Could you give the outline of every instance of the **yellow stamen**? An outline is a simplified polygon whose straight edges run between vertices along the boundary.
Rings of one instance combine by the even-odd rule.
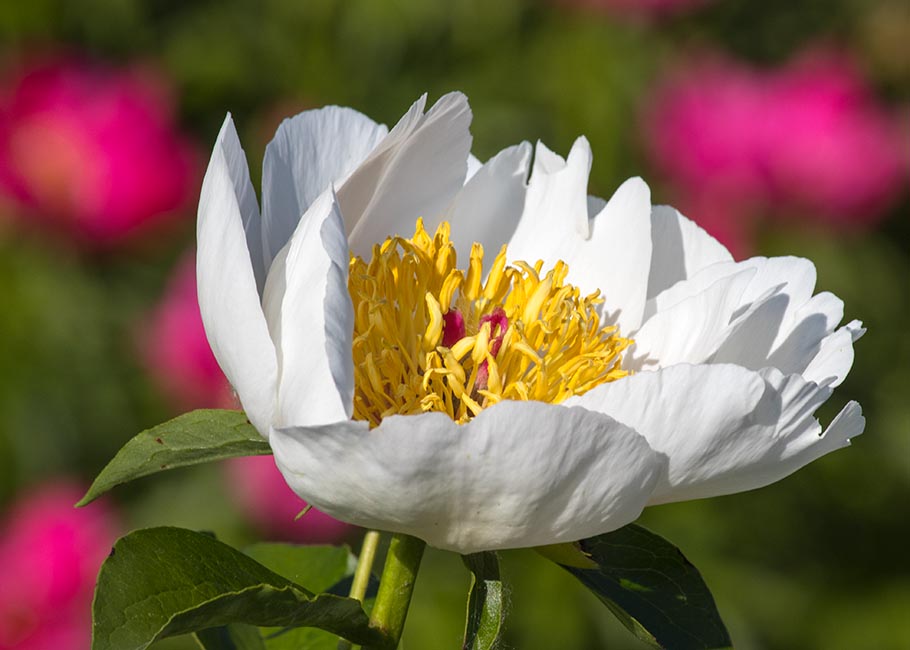
[[[394,237],[375,247],[370,262],[351,256],[349,286],[355,313],[353,348],[355,375],[354,417],[376,425],[387,415],[442,411],[461,424],[500,400],[535,400],[556,403],[628,374],[621,369],[621,354],[632,341],[619,336],[616,327],[603,327],[597,308],[602,301],[598,293],[582,297],[578,288],[564,282],[569,268],[562,261],[542,275],[543,262],[507,264],[506,246],[499,251],[483,281],[483,248],[474,243],[466,271],[457,269],[455,250],[449,239],[450,224],[443,222],[431,238],[419,219],[412,238]],[[454,309],[461,317],[455,339],[448,319]]]

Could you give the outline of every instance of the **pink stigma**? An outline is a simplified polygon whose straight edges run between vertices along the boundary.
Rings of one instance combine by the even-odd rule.
[[[489,351],[491,355],[495,357],[498,353],[501,347],[505,333],[508,327],[508,319],[504,310],[501,307],[496,309],[489,315],[481,317],[479,324],[481,328],[486,323],[490,323],[490,332]],[[487,360],[484,360],[478,368],[475,384],[475,390],[483,390],[487,388],[489,376],[489,365]]]
[[[481,317],[479,324],[480,328],[486,323],[491,323],[490,334],[490,353],[493,357],[497,355],[501,347],[505,333],[508,327],[508,318],[504,310],[500,306],[489,315]]]
[[[450,348],[465,336],[465,325],[463,316],[458,310],[451,310],[443,314],[443,321],[442,346]]]

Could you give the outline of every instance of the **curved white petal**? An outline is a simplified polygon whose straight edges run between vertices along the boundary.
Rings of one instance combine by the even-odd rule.
[[[831,393],[831,388],[806,381],[798,375],[785,376],[774,368],[756,372],[732,365],[677,365],[654,372],[645,372],[602,386],[565,402],[608,414],[633,428],[646,438],[653,449],[669,458],[667,478],[656,487],[650,504],[714,496],[753,489],[777,481],[824,454],[849,444],[849,438],[861,434],[865,424],[858,405],[850,402],[824,434],[813,414]]]
[[[278,350],[279,374],[277,413],[273,421],[274,427],[321,425],[351,418],[354,386],[354,374],[352,357],[353,309],[347,286],[349,256],[343,223],[333,192],[330,188],[316,199],[301,219],[289,242],[279,253],[272,267],[266,284],[264,305],[271,335]]]
[[[532,264],[539,259],[544,261],[544,269],[551,268],[559,260],[574,252],[589,235],[587,199],[587,185],[592,159],[590,146],[585,138],[580,137],[575,142],[566,161],[551,151],[542,143],[537,143],[532,171],[527,192],[524,209],[518,226],[509,244],[509,256],[511,260],[523,260]]]
[[[732,262],[733,258],[727,249],[699,226],[670,206],[653,206],[651,214],[652,253],[647,296],[649,300],[679,281],[688,279],[707,266],[720,262]]]
[[[268,266],[288,241],[301,217],[315,199],[335,183],[339,184],[362,162],[387,134],[388,129],[353,109],[335,106],[306,111],[281,123],[273,139],[266,147],[263,166],[263,215],[262,234],[265,244],[264,253]]]
[[[348,233],[350,248],[357,255],[368,256],[372,246],[385,240],[388,236],[412,234],[417,218],[423,217],[428,230],[432,231],[442,219],[449,204],[464,184],[472,139],[469,130],[472,115],[466,98],[462,93],[444,94],[424,116],[425,96],[418,100],[367,159],[336,192]]]
[[[487,256],[495,256],[502,245],[510,240],[519,222],[524,206],[531,152],[531,144],[524,142],[500,152],[481,167],[468,181],[455,198],[445,217],[451,225],[451,240],[456,249],[459,261],[465,264],[469,257],[473,243],[477,242],[483,246]]]
[[[647,295],[648,277],[652,254],[650,189],[641,178],[632,178],[622,184],[599,213],[591,220],[591,236],[573,257],[566,259],[570,269],[568,280],[584,289],[582,278],[590,278],[603,293],[605,300],[603,311],[605,322],[619,325],[621,333],[634,333],[642,323]]]
[[[467,169],[466,173],[465,182],[466,183],[479,171],[483,164],[475,155],[469,154],[467,162]]]
[[[335,517],[358,525],[412,534],[437,547],[463,553],[572,541],[618,528],[636,519],[665,467],[663,458],[652,452],[642,437],[606,416],[581,409],[531,402],[503,402],[484,411],[466,425],[456,425],[446,414],[432,413],[415,416],[391,416],[371,432],[364,422],[343,422],[319,428],[293,428],[273,431],[270,441],[278,464],[291,488],[306,500]]]
[[[277,372],[276,354],[262,311],[254,264],[258,258],[248,247],[248,237],[253,226],[258,227],[258,212],[253,211],[255,203],[244,156],[229,114],[219,134],[202,186],[197,223],[197,282],[200,310],[209,343],[222,370],[235,389],[250,420],[261,434],[268,436],[275,399]]]
[[[589,208],[598,209],[603,202],[587,195],[587,184],[591,163],[591,150],[586,138],[578,138],[565,162],[539,142],[521,221],[509,245],[510,260],[543,261],[545,269],[552,268],[560,259],[570,266],[567,281],[578,286],[586,294],[600,289],[606,300],[603,308],[605,323],[618,324],[623,335],[633,332],[641,325],[646,301],[651,254],[650,190],[640,178],[627,180],[596,215],[589,219]]]
[[[782,341],[771,353],[763,366],[776,367],[785,374],[802,373],[819,352],[822,341],[831,334],[843,318],[844,306],[841,300],[829,292],[823,292],[814,296],[795,312],[792,320],[793,326]]]
[[[724,342],[730,333],[730,321],[741,301],[741,297],[754,274],[754,269],[746,268],[734,274],[722,277],[703,290],[659,312],[645,322],[634,335],[634,341],[626,353],[623,362],[625,369],[636,371],[668,366],[679,363],[702,363],[708,360]]]
[[[854,320],[828,336],[821,342],[818,352],[801,374],[808,380],[820,383],[826,383],[833,387],[840,385],[846,377],[853,363],[854,358],[853,343],[865,333],[861,321]]]

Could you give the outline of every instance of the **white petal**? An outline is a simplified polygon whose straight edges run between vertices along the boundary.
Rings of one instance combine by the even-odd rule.
[[[526,142],[505,149],[492,158],[477,171],[458,194],[449,209],[446,218],[451,224],[451,240],[455,246],[460,261],[464,264],[468,260],[473,242],[480,243],[488,256],[497,254],[501,246],[509,241],[514,233],[523,212],[531,153],[531,145]]]
[[[682,280],[650,299],[646,306],[646,316],[670,325],[672,318],[662,312],[681,309],[677,305],[689,304],[688,312],[695,320],[699,319],[698,311],[692,308],[691,298],[703,294],[706,289],[747,270],[751,272],[751,278],[736,300],[725,326],[714,330],[716,344],[712,357],[660,358],[661,365],[684,361],[694,362],[733,363],[754,369],[777,365],[786,372],[798,372],[805,367],[817,351],[821,340],[837,322],[830,321],[838,312],[839,301],[828,293],[811,298],[815,282],[815,267],[808,260],[792,257],[753,258],[740,262],[718,262],[705,267],[686,280]],[[647,325],[641,329],[652,336]],[[736,298],[727,293],[725,299]],[[635,335],[637,340],[644,335],[640,333]]]
[[[214,354],[222,370],[235,389],[250,420],[261,434],[268,435],[275,398],[277,370],[276,354],[261,307],[253,261],[257,259],[255,253],[248,249],[249,228],[245,233],[245,225],[258,224],[258,216],[252,210],[255,203],[243,154],[229,115],[218,137],[203,183],[198,211],[197,232],[197,283],[200,309],[205,330]]]
[[[785,374],[802,373],[819,351],[823,340],[832,333],[843,317],[844,309],[843,301],[827,291],[814,296],[794,313],[792,329],[769,356],[764,366],[776,367]]]
[[[350,108],[330,106],[318,109],[306,111],[281,123],[274,137],[266,148],[263,167],[263,232],[267,265],[271,262],[293,233],[300,218],[314,200],[334,183],[340,184],[370,153],[387,134],[387,128]]]
[[[731,365],[677,365],[654,372],[644,372],[600,387],[565,402],[605,413],[634,428],[646,438],[654,450],[667,456],[670,467],[666,479],[655,490],[651,504],[714,496],[752,489],[777,481],[822,455],[849,444],[849,438],[861,434],[864,422],[857,404],[848,405],[823,436],[813,413],[830,396],[831,388],[806,381],[798,375],[785,376],[773,368],[757,372]]]
[[[483,164],[477,157],[472,154],[469,154],[467,162],[467,170],[465,180],[465,184],[479,171]]]
[[[305,426],[326,424],[350,419],[354,386],[352,353],[353,309],[347,288],[348,252],[343,223],[333,192],[329,189],[316,199],[301,219],[288,244],[280,251],[267,280],[264,302],[271,335],[277,347],[279,363],[278,410],[273,426]]]
[[[679,363],[702,363],[709,359],[730,334],[730,319],[740,304],[742,294],[756,271],[747,268],[732,275],[725,275],[704,290],[660,311],[644,323],[634,335],[634,342],[625,355],[623,364],[626,369],[636,371],[668,366]]]
[[[523,215],[509,246],[510,260],[544,261],[544,269],[552,268],[560,259],[570,266],[567,281],[578,286],[585,294],[599,289],[605,297],[604,312],[605,322],[619,325],[621,333],[628,334],[635,331],[641,323],[644,312],[651,252],[650,211],[650,191],[645,183],[637,178],[626,181],[593,219],[589,219],[589,208],[599,208],[603,202],[587,195],[587,184],[591,163],[591,152],[587,140],[579,137],[565,161],[542,145],[538,145]]]
[[[428,230],[432,231],[442,219],[449,204],[464,184],[471,141],[469,130],[471,114],[466,98],[461,92],[444,95],[424,116],[425,97],[418,100],[368,158],[350,177],[338,191],[338,199],[349,235],[348,239],[354,254],[367,257],[373,244],[383,242],[390,235],[411,236],[418,217],[423,217]]]
[[[538,260],[543,260],[545,269],[552,268],[556,262],[575,252],[588,236],[587,184],[592,158],[590,147],[586,139],[582,137],[575,141],[566,161],[539,142],[536,147],[533,167],[521,220],[509,245],[509,260],[523,260],[532,264]]]
[[[632,333],[641,326],[647,296],[648,274],[651,263],[651,219],[650,190],[641,178],[632,178],[623,183],[617,190],[600,213],[591,222],[591,235],[574,257],[565,260],[569,265],[568,281],[584,289],[589,281],[594,288],[602,290],[605,300],[603,310],[606,323],[618,324],[621,333]]]
[[[663,459],[653,453],[640,436],[606,416],[579,409],[532,402],[503,402],[486,410],[464,426],[439,413],[389,417],[371,432],[364,422],[346,422],[320,428],[275,430],[270,441],[278,464],[290,486],[307,501],[337,518],[367,527],[412,534],[440,548],[465,553],[491,549],[523,547],[570,541],[613,530],[636,519],[664,467]]]
[[[670,206],[653,206],[651,214],[652,255],[648,284],[648,299],[652,298],[679,281],[690,278],[699,271],[708,266],[720,262],[732,262],[733,258],[727,249],[699,226]]]
[[[828,384],[835,387],[841,384],[852,366],[854,358],[853,343],[866,332],[860,321],[854,320],[825,338],[820,344],[818,353],[801,374],[808,380]]]

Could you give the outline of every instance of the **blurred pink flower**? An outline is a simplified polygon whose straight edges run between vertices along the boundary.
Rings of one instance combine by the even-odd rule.
[[[195,256],[189,255],[179,263],[162,300],[150,317],[148,328],[142,335],[142,355],[155,382],[178,409],[185,410],[196,408],[240,408],[212,353],[204,331],[196,295]],[[275,539],[313,543],[329,543],[349,537],[353,528],[313,509],[297,522],[293,519],[306,505],[287,485],[271,457],[237,458],[226,464],[226,478],[230,492],[247,518],[263,533]]]
[[[157,385],[178,410],[189,410],[195,408],[238,408],[237,402],[212,353],[205,334],[198,305],[196,290],[195,257],[189,254],[180,262],[167,286],[163,297],[150,316],[147,331],[142,334],[143,358]]]
[[[563,5],[567,5],[599,11],[620,17],[633,18],[658,18],[681,13],[704,4],[709,0],[556,0]]]
[[[844,57],[830,53],[814,53],[776,70],[760,71],[727,60],[701,60],[658,86],[645,113],[649,152],[654,162],[691,203],[710,204],[704,197],[712,197],[723,203],[717,210],[738,223],[726,223],[726,232],[743,243],[750,219],[760,212],[797,213],[817,222],[843,224],[874,223],[885,215],[906,182],[907,162],[896,120],[878,101],[858,70]]]
[[[233,459],[227,462],[227,477],[231,493],[254,525],[269,538],[304,543],[330,543],[349,538],[354,528],[313,508],[297,521],[295,516],[308,505],[290,489],[270,456],[258,456]]]
[[[138,71],[116,70],[72,60],[57,58],[21,66],[6,75],[0,88],[0,193],[25,217],[41,225],[53,225],[87,244],[106,247],[176,216],[196,193],[197,156],[186,139],[176,131],[168,99],[160,82]]]
[[[45,486],[23,498],[5,515],[0,543],[0,650],[89,650],[91,637],[91,603],[96,575],[115,538],[117,525],[113,515],[102,502],[78,510],[72,507],[85,491],[72,484],[60,483]]]

